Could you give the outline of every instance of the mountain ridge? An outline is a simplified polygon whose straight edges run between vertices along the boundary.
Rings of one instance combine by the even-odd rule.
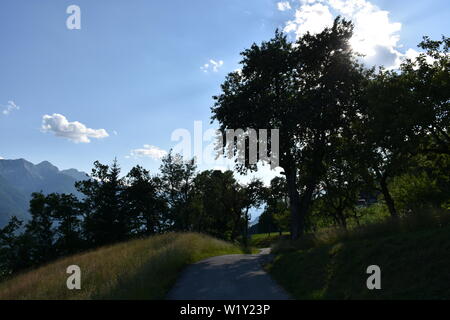
[[[0,159],[0,227],[4,226],[12,216],[16,216],[20,219],[27,220],[30,216],[28,212],[29,201],[33,192],[43,192],[44,194],[55,193],[71,193],[77,196],[82,196],[75,188],[75,182],[90,178],[86,173],[74,169],[60,170],[48,161],[43,161],[37,164],[33,164],[25,159],[21,158],[19,159]]]

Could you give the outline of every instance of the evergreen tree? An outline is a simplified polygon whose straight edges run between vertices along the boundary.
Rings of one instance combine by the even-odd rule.
[[[104,165],[97,161],[94,163],[94,167],[91,175],[92,179],[78,182],[77,189],[85,195],[83,210],[85,211],[84,228],[86,234],[87,240],[97,246],[124,240],[131,234],[131,218],[128,212],[123,209],[123,199],[124,179],[120,177],[120,169],[115,159],[112,166]]]
[[[160,189],[161,188],[159,179],[151,177],[148,171],[140,166],[135,166],[130,171],[126,177],[126,187],[124,193],[124,199],[125,211],[127,211],[131,220],[131,228],[135,234],[139,234],[149,235],[161,232],[164,228],[166,220],[165,214],[167,213],[167,205]]]

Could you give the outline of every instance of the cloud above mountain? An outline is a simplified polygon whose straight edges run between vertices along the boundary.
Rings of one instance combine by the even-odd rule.
[[[56,113],[52,115],[44,115],[42,119],[42,130],[45,132],[52,132],[55,136],[65,138],[75,143],[90,143],[92,139],[102,139],[108,137],[109,135],[105,129],[93,129],[89,128],[85,125],[77,121],[70,122],[64,115],[58,114]]]

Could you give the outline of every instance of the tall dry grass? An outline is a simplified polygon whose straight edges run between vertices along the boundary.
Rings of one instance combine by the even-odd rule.
[[[14,300],[19,299],[43,299],[47,300],[64,299],[162,299],[176,280],[184,266],[207,257],[224,254],[241,253],[240,248],[229,243],[204,235],[192,233],[171,233],[118,244],[65,258],[17,276],[0,284],[0,299]],[[68,290],[66,284],[67,277],[66,268],[70,265],[78,265],[81,269],[81,290]]]

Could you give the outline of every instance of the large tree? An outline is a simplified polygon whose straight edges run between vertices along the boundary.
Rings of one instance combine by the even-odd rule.
[[[401,172],[411,157],[411,153],[416,147],[414,140],[410,139],[414,122],[413,118],[407,113],[412,98],[403,75],[394,71],[386,71],[382,69],[371,79],[363,98],[365,101],[361,119],[358,124],[357,138],[360,149],[357,156],[365,165],[368,169],[367,181],[373,183],[382,195],[392,217],[398,217],[398,213],[389,189],[389,183],[390,179]]]
[[[398,217],[396,205],[389,189],[389,184],[395,176],[404,173],[414,156],[421,153],[450,154],[450,109],[449,105],[450,97],[450,78],[449,67],[450,63],[448,51],[449,39],[444,37],[441,41],[433,41],[427,38],[418,46],[427,51],[419,55],[417,59],[404,61],[399,70],[381,70],[373,76],[363,96],[365,109],[359,122],[360,128],[357,138],[360,142],[360,152],[366,156],[360,159],[368,167],[373,179],[382,195],[392,217]]]
[[[450,55],[449,50],[450,42],[450,38],[443,36],[441,40],[436,41],[426,37],[418,46],[426,52],[419,55],[418,59],[406,61],[401,68],[402,74],[408,88],[408,92],[411,97],[406,115],[414,122],[412,138],[422,137],[421,146],[421,152],[443,154],[450,155]]]
[[[217,100],[212,110],[212,119],[217,120],[224,135],[228,129],[279,129],[279,164],[284,170],[289,192],[292,227],[292,238],[298,238],[305,231],[305,218],[310,209],[313,194],[325,170],[322,162],[325,154],[333,152],[334,145],[330,144],[330,139],[344,130],[349,124],[358,112],[358,98],[362,85],[366,78],[363,68],[358,64],[349,44],[354,29],[350,22],[337,18],[332,26],[315,35],[307,33],[294,43],[288,41],[286,36],[277,31],[274,38],[260,45],[254,44],[242,53],[242,70],[229,74],[222,86],[222,93],[213,99]],[[239,170],[255,169],[254,165],[246,162],[244,166],[239,166]],[[269,136],[266,141],[271,150],[272,142]],[[234,149],[238,147],[238,142],[233,142]],[[258,140],[264,139],[259,135]]]
[[[354,140],[354,131],[349,129],[346,133],[341,135],[332,142],[337,148],[335,153],[326,156],[324,160],[327,169],[326,173],[321,180],[317,196],[318,200],[315,206],[319,215],[332,218],[335,223],[346,230],[347,222],[348,218],[355,218],[358,224],[358,219],[355,209],[361,192],[366,191],[372,191],[369,185],[364,181],[363,177],[367,175],[367,169],[361,159],[361,148]]]

